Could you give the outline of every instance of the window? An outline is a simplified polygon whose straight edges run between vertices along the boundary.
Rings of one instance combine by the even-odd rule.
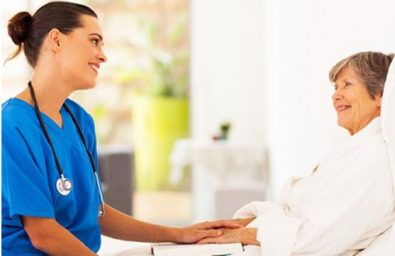
[[[80,103],[94,116],[99,144],[133,144],[132,110],[133,91],[155,91],[155,84],[158,77],[158,71],[152,68],[152,58],[173,58],[177,65],[174,71],[178,76],[174,79],[177,84],[176,93],[185,95],[188,76],[188,0],[120,0],[116,1],[102,0],[76,1],[85,4],[96,10],[103,28],[105,45],[104,49],[109,61],[102,65],[96,88],[92,90],[77,92],[70,96]],[[3,67],[2,88],[2,102],[25,88],[32,71],[28,65],[22,52],[17,58],[9,62]],[[7,35],[6,25],[9,19],[19,11],[26,10],[32,13],[40,6],[50,1],[36,0],[27,0],[23,1],[15,1],[3,6],[1,20],[2,24],[1,29],[2,35]],[[16,48],[8,36],[2,36],[2,60],[6,59]]]

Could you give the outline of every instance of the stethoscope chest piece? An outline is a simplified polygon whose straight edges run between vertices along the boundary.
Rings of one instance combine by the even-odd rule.
[[[64,177],[61,177],[57,180],[56,185],[57,190],[61,195],[66,196],[71,192],[72,188],[72,184],[70,180]]]

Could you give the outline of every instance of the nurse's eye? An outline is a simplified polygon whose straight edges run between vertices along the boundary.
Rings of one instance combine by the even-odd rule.
[[[98,46],[100,41],[99,39],[95,38],[90,40],[92,41],[91,42],[96,46]]]

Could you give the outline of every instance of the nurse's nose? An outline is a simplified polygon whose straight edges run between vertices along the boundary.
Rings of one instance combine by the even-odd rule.
[[[103,50],[101,49],[99,53],[97,58],[101,61],[99,62],[105,63],[107,60],[107,58]]]

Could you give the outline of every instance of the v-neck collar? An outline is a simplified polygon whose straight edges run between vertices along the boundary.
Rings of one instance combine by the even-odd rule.
[[[40,113],[44,122],[44,123],[48,129],[49,128],[58,132],[64,133],[68,128],[69,124],[69,115],[65,109],[63,105],[61,109],[60,108],[60,112],[62,119],[62,126],[59,126],[54,120],[44,113],[40,111]],[[34,107],[34,106],[25,101],[21,99],[15,97],[10,99],[13,103],[24,108],[33,114],[37,117]]]

